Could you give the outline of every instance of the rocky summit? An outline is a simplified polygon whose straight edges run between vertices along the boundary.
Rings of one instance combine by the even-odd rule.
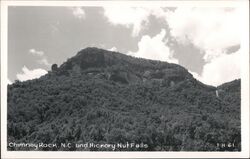
[[[57,151],[241,151],[241,134],[240,111],[241,102],[240,87],[240,79],[215,87],[204,84],[197,80],[183,67],[176,64],[133,57],[119,53],[96,48],[87,48],[80,51],[73,57],[69,59],[60,66],[54,64],[48,74],[36,79],[23,82],[17,81],[8,87],[8,144],[8,150],[34,150]],[[44,146],[13,146],[13,143],[21,143],[46,144]],[[64,147],[68,142],[71,146]],[[55,146],[45,146],[51,144]]]

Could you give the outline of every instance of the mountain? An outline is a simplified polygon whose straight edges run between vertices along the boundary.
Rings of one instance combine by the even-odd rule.
[[[71,150],[88,151],[202,151],[241,151],[240,94],[240,80],[236,80],[217,87],[206,85],[197,80],[183,67],[175,64],[132,57],[119,53],[96,48],[87,48],[79,51],[76,55],[64,62],[59,68],[56,64],[52,65],[52,70],[47,74],[37,79],[21,82],[16,82],[8,87],[8,143],[54,143],[57,147],[39,147],[38,150],[54,151],[58,150],[65,151]],[[20,147],[9,145],[7,150],[36,150],[32,146]],[[76,145],[90,144],[107,146],[92,146],[80,147]],[[61,147],[61,143],[71,143],[72,147]],[[106,145],[116,144],[116,149]]]

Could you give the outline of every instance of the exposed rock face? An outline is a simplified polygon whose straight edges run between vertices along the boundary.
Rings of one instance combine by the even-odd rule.
[[[117,72],[119,71],[115,72],[110,76],[110,80],[114,80],[113,81],[122,83],[127,84],[129,83],[128,77],[127,73],[128,74],[127,72]]]
[[[174,81],[170,81],[170,85],[172,88],[175,84]]]
[[[57,71],[58,68],[57,64],[53,64],[51,67],[52,72],[53,71]]]
[[[80,51],[77,55],[61,65],[59,69],[59,74],[64,75],[69,75],[71,71],[84,74],[85,73],[91,73],[96,74],[96,72],[102,72],[104,69],[107,75],[108,72],[108,79],[119,82],[125,84],[141,82],[151,80],[164,82],[170,84],[170,81],[174,81],[176,83],[183,81],[186,79],[193,79],[191,74],[184,68],[178,65],[172,64],[165,62],[156,62],[151,60],[137,59],[132,57],[117,53],[110,52],[105,50],[94,48],[87,48]]]
[[[151,72],[148,70],[144,72],[143,77],[148,78],[150,78]]]

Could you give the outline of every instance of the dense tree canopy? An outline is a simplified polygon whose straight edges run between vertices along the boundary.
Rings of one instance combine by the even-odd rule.
[[[8,142],[29,142],[60,143],[64,142],[79,143],[89,142],[98,143],[145,143],[149,146],[145,149],[124,149],[128,151],[224,151],[241,151],[240,96],[240,79],[223,85],[217,88],[205,85],[193,78],[186,69],[180,66],[163,62],[135,58],[121,54],[94,48],[86,48],[60,66],[39,79],[22,82],[17,82],[8,86]],[[235,147],[227,148],[217,147],[217,143],[234,143]],[[39,150],[84,150],[75,148],[67,149],[44,149]],[[7,148],[11,150],[26,150],[23,148]],[[216,96],[215,90],[219,90],[219,97]],[[98,149],[87,149],[93,151]]]

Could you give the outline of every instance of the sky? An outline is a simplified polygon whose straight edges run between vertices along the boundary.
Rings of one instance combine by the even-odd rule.
[[[243,12],[237,8],[198,8],[184,7],[170,8],[164,7],[160,8],[132,7],[125,6],[121,7],[56,7],[34,6],[9,6],[8,11],[8,80],[10,84],[17,80],[22,81],[37,78],[47,73],[51,68],[51,65],[55,63],[59,65],[75,55],[82,49],[88,47],[96,47],[119,52],[132,56],[175,63],[185,67],[197,79],[206,84],[216,86],[240,78],[241,33],[241,28],[243,24]]]

